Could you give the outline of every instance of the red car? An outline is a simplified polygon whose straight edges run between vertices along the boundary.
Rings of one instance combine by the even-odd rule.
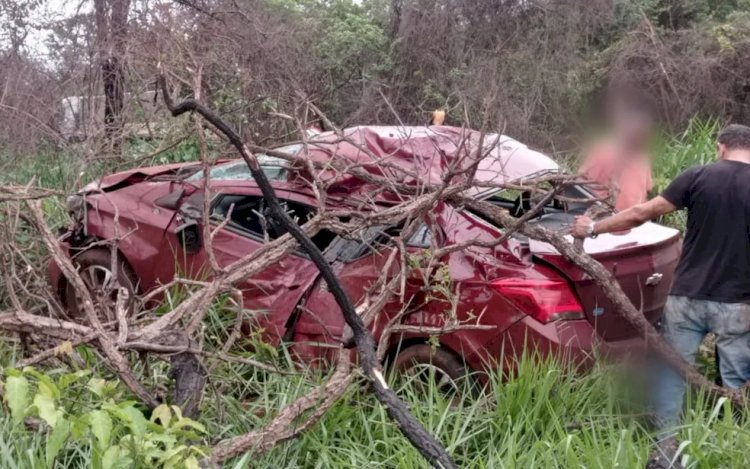
[[[588,276],[566,260],[548,245],[516,235],[494,248],[472,246],[443,256],[442,278],[425,282],[417,268],[410,275],[403,302],[392,300],[373,322],[372,331],[378,340],[386,323],[405,307],[404,325],[439,327],[445,323],[446,312],[453,308],[459,320],[479,321],[491,329],[458,331],[440,336],[437,350],[426,333],[405,333],[391,340],[391,357],[399,368],[429,362],[442,376],[453,379],[466,372],[499,366],[512,368],[516,355],[527,349],[582,358],[598,343],[609,349],[633,343],[635,334]],[[137,169],[104,177],[68,199],[73,224],[61,238],[91,288],[107,295],[113,285],[109,251],[96,241],[117,238],[121,265],[117,272],[120,283],[142,294],[173,279],[176,272],[201,277],[207,270],[206,254],[200,240],[204,174],[197,162]],[[503,183],[559,171],[556,162],[512,139],[444,126],[425,127],[359,127],[345,130],[346,139],[331,133],[318,134],[308,146],[290,145],[276,149],[291,155],[303,152],[313,161],[325,162],[333,158],[358,165],[371,173],[414,184],[439,182],[446,169],[468,164],[458,156],[468,143],[485,147],[474,179],[487,183]],[[312,262],[301,251],[285,258],[241,284],[246,308],[260,312],[256,323],[270,343],[288,342],[304,361],[325,360],[345,329],[342,314]],[[678,231],[651,223],[625,233],[604,235],[586,241],[585,249],[614,273],[626,293],[653,323],[657,321],[666,300],[681,247]],[[230,218],[213,240],[214,253],[220,265],[228,265],[284,233],[265,215],[266,203],[242,160],[218,162],[210,171],[212,224]],[[388,239],[399,232],[400,226],[373,226],[345,238],[323,230],[313,239],[324,252],[355,305],[379,276],[394,245]],[[407,240],[407,248],[418,256],[430,250],[468,241],[493,241],[504,231],[471,210],[441,202],[423,219],[421,227]],[[263,154],[259,160],[287,209],[301,223],[315,213],[316,201],[307,170]],[[379,190],[361,178],[323,168],[318,176],[327,182],[326,205],[332,210],[365,205],[375,210],[397,204],[400,195]],[[594,202],[585,187],[571,186],[564,191],[566,203],[555,199],[532,222],[552,228],[562,228]],[[504,207],[518,217],[531,208],[531,194],[478,185],[465,193]],[[50,280],[69,309],[76,311],[74,293],[56,265],[50,264]],[[453,303],[435,291],[435,282],[457,295]]]

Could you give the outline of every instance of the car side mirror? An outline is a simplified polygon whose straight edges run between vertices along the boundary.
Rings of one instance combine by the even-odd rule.
[[[176,231],[176,235],[179,243],[186,253],[192,253],[199,251],[202,246],[202,242],[199,224],[194,221],[188,221],[188,222],[177,227]]]
[[[154,201],[155,205],[172,210],[177,210],[180,201],[184,195],[185,191],[183,188],[178,190],[170,193]]]

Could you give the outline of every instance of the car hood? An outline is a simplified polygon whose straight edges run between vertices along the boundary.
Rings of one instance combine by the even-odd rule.
[[[200,167],[200,163],[191,162],[193,163],[181,163],[139,168],[124,171],[104,176],[93,181],[84,186],[79,192],[83,194],[95,192],[105,192],[114,190],[125,185],[131,185],[154,177],[176,175],[186,171],[191,173]]]

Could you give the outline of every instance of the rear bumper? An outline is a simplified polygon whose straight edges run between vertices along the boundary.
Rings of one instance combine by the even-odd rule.
[[[543,324],[529,317],[525,317],[507,329],[495,340],[472,355],[466,357],[467,364],[475,370],[495,369],[501,365],[505,372],[514,372],[519,359],[524,356],[542,359],[551,356],[579,368],[588,369],[598,360],[619,360],[636,355],[640,356],[646,351],[643,339],[637,338],[608,342],[603,341],[589,322],[584,319],[552,322],[548,324]]]
[[[645,341],[641,338],[633,338],[616,341],[604,342],[599,344],[599,350],[604,358],[613,361],[619,361],[634,358],[641,358],[646,356],[647,352],[647,347]]]

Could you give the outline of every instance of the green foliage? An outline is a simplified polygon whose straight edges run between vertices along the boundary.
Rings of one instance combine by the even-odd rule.
[[[225,363],[211,369],[212,386],[208,388],[200,424],[182,417],[178,409],[162,405],[148,416],[124,394],[117,382],[97,378],[88,371],[73,372],[6,369],[3,382],[7,413],[0,412],[0,468],[77,467],[107,468],[194,467],[207,451],[196,443],[210,434],[211,442],[257,429],[269,422],[280,410],[326,380],[325,371],[300,370],[286,354],[274,363],[287,374],[269,373],[245,364]],[[517,371],[509,375],[496,370],[489,375],[489,389],[479,399],[469,398],[468,381],[458,383],[458,395],[414,379],[391,379],[391,383],[426,427],[443,442],[461,467],[484,468],[525,467],[643,468],[654,442],[645,424],[638,391],[632,384],[643,376],[622,374],[607,365],[587,371],[574,371],[556,359],[544,359],[531,353],[520,357]],[[251,467],[305,468],[381,467],[429,468],[370,393],[353,386],[311,430],[261,456],[245,455],[225,465],[237,469]],[[725,400],[714,401],[699,393],[689,404],[681,436],[685,443],[683,458],[687,467],[748,467],[750,456],[744,449],[750,437],[750,423],[745,415],[734,420]],[[18,419],[36,418],[42,423],[39,431],[28,430]]]
[[[363,15],[361,11],[344,13],[339,17],[332,17],[327,20],[324,34],[316,46],[315,52],[320,57],[323,66],[329,69],[332,73],[339,74],[341,78],[366,75],[371,72],[386,70],[389,66],[387,53],[388,49],[387,38],[382,28]]]
[[[693,119],[682,133],[672,136],[664,135],[656,141],[652,151],[653,157],[653,175],[654,181],[653,194],[660,194],[676,176],[692,166],[707,164],[716,160],[716,136],[720,128],[719,122],[715,120],[705,120]],[[686,216],[685,212],[677,212],[664,217],[662,222],[681,229],[685,228]]]
[[[654,192],[662,192],[672,179],[685,170],[697,165],[703,165],[716,161],[716,136],[721,127],[718,121],[714,120],[703,121],[695,118],[682,133],[672,136],[664,136],[657,141],[653,150],[654,158],[653,164],[654,176]]]
[[[90,467],[97,469],[147,467],[180,468],[197,468],[199,460],[206,456],[206,450],[198,444],[205,433],[204,425],[182,416],[179,408],[162,404],[151,413],[150,419],[146,417],[137,402],[126,399],[117,383],[93,377],[91,371],[64,372],[55,370],[40,372],[33,368],[19,370],[10,368],[5,370],[4,397],[13,425],[12,431],[22,437],[28,434],[23,423],[28,419],[38,419],[42,428],[47,434],[43,465],[50,468],[57,467],[62,459],[68,459],[74,448],[85,453]]]

